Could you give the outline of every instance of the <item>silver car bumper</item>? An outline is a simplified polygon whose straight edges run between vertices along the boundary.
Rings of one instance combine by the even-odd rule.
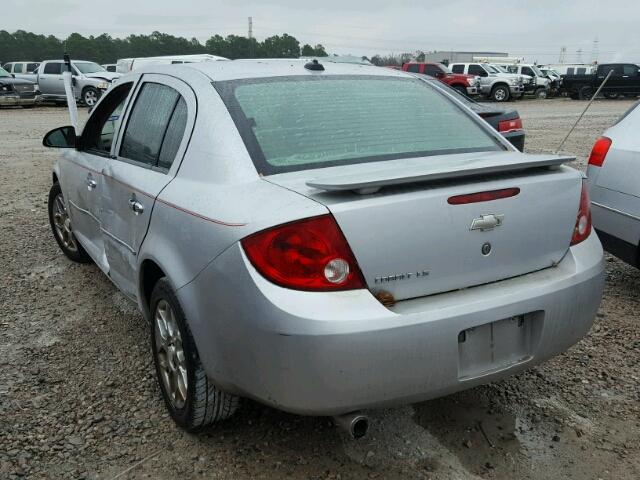
[[[466,87],[467,94],[470,95],[475,95],[479,94],[479,87],[475,86],[470,86]]]
[[[468,289],[401,302],[391,309],[384,308],[367,290],[326,293],[292,291],[269,283],[253,269],[238,244],[229,249],[206,268],[196,279],[179,290],[178,295],[190,324],[204,366],[209,375],[220,387],[287,411],[301,414],[324,415],[343,413],[364,408],[410,403],[444,395],[510,375],[561,353],[585,335],[591,326],[600,302],[604,282],[602,247],[593,233],[586,241],[572,248],[558,266],[512,279]],[[492,349],[488,336],[494,336]]]

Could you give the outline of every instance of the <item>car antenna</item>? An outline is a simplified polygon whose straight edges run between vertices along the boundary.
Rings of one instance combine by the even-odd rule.
[[[75,99],[75,95],[73,89],[73,79],[71,62],[69,54],[65,52],[63,57],[64,59],[65,70],[63,73],[63,80],[71,122],[77,137],[78,133],[78,120],[77,107]]]
[[[556,150],[555,154],[559,154],[566,141],[574,130],[585,114],[593,102],[597,97],[613,73],[613,69],[609,71],[609,72],[592,97],[583,111],[569,131],[560,144]]]

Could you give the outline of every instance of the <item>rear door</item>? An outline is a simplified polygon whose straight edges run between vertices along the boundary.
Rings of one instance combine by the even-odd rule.
[[[137,90],[135,98],[125,120],[125,127],[119,139],[115,155],[105,166],[103,173],[104,186],[102,200],[103,236],[110,277],[123,292],[133,298],[136,294],[137,255],[146,234],[156,197],[175,175],[187,146],[189,135],[195,122],[196,100],[194,93],[186,84],[175,78],[163,75],[145,74]]]
[[[63,69],[63,62],[48,62],[39,70],[38,79],[39,88],[44,95],[58,96],[62,97],[65,96],[65,92],[62,73]]]

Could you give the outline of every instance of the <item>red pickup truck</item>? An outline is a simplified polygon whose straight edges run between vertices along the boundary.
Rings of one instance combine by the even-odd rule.
[[[464,95],[471,96],[480,94],[480,81],[478,77],[466,74],[454,74],[444,65],[440,63],[418,62],[409,62],[402,65],[402,70],[407,72],[418,73],[428,75],[436,78]]]

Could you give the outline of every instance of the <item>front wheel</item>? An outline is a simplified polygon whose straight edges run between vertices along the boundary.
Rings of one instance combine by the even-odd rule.
[[[535,92],[535,97],[539,99],[545,99],[548,97],[548,93],[546,89],[544,88],[538,88]]]
[[[57,182],[52,185],[49,193],[48,202],[48,210],[50,225],[55,239],[63,253],[71,260],[78,263],[88,263],[92,260],[74,235],[66,203],[59,184]]]
[[[89,107],[93,107],[97,103],[99,96],[97,89],[93,87],[86,87],[83,91],[82,95],[82,99],[84,104]]]
[[[593,90],[591,86],[585,85],[580,88],[579,93],[579,99],[582,100],[588,100],[592,98],[593,94]]]
[[[494,101],[499,102],[504,102],[509,100],[510,96],[510,92],[508,87],[501,85],[497,85],[499,86],[494,87],[492,91],[491,97]]]
[[[218,389],[208,378],[199,358],[198,352],[178,299],[168,281],[162,277],[152,291],[150,307],[152,326],[151,339],[153,356],[160,388],[167,408],[174,421],[182,428],[191,432],[197,431],[211,424],[227,418],[233,414],[238,406],[239,398]]]

